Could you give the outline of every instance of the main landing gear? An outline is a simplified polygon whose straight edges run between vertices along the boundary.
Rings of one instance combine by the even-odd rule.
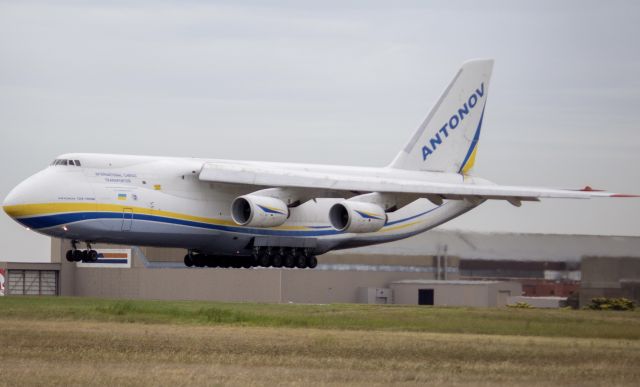
[[[77,249],[77,241],[71,241],[72,249],[66,252],[66,258],[68,262],[96,262],[98,259],[98,255],[97,251],[91,248],[90,242],[86,242],[87,250],[81,250]]]
[[[286,248],[256,247],[251,256],[222,256],[201,254],[191,251],[184,257],[185,266],[190,267],[206,267],[233,268],[270,267],[281,268],[315,268],[318,263],[317,257],[309,253],[306,249]]]

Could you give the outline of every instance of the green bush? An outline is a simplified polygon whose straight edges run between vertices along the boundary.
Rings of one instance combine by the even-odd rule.
[[[593,298],[587,308],[593,310],[608,310],[625,311],[634,310],[635,306],[633,301],[623,297],[621,298],[615,298],[600,297],[596,298]]]

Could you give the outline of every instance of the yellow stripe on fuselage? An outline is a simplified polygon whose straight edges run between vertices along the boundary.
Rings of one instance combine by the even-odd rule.
[[[386,232],[393,231],[401,229],[407,228],[420,223],[420,221],[414,221],[416,222],[412,222],[401,225],[384,228],[379,231],[380,232]]]
[[[29,204],[11,205],[3,207],[4,211],[12,217],[41,216],[56,213],[92,211],[96,211],[97,205],[94,203],[71,203],[66,202],[62,203],[51,203]],[[116,206],[120,208],[125,206]]]
[[[177,219],[217,225],[221,225],[241,227],[231,220],[208,218],[168,211],[158,210],[132,206],[116,204],[78,203],[73,203],[65,202],[60,203],[25,204],[6,206],[3,207],[4,211],[12,217],[16,218],[32,216],[44,216],[59,213],[82,212],[123,212],[124,209],[130,209],[135,214],[141,214],[159,216]],[[307,230],[311,228],[304,226],[277,226],[269,229],[282,230]]]
[[[28,204],[12,205],[3,207],[4,211],[10,216],[14,218],[37,216],[43,216],[61,213],[84,212],[113,212],[122,213],[124,209],[130,210],[135,214],[141,214],[158,216],[203,223],[228,226],[241,227],[231,220],[201,217],[174,212],[117,204],[79,203],[62,202],[60,203],[50,203]],[[388,232],[410,227],[421,222],[419,220],[405,224],[383,228],[378,232]],[[298,230],[313,230],[313,228],[305,226],[277,226],[268,229],[293,231]]]

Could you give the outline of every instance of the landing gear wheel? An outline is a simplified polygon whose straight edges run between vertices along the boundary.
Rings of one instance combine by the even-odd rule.
[[[265,267],[270,267],[271,265],[271,257],[267,254],[263,254],[260,258],[260,266]]]
[[[89,250],[87,253],[87,257],[88,261],[93,262],[97,262],[98,258],[98,254],[96,250]]]
[[[196,254],[191,257],[195,266],[201,268],[205,266],[205,261],[204,256],[200,254]]]
[[[307,267],[307,258],[303,255],[299,255],[297,258],[296,266],[302,269]]]
[[[218,256],[213,255],[215,256],[209,256],[210,263],[210,267],[215,267],[213,268],[221,267],[221,258]]]
[[[252,267],[260,266],[260,254],[256,252],[255,252],[249,257],[249,261]]]
[[[283,263],[285,267],[290,268],[294,268],[296,264],[296,260],[294,255],[290,254],[286,254],[284,257],[284,261]]]
[[[66,255],[66,260],[69,262],[74,262],[73,254],[73,250],[67,250]]]
[[[281,255],[279,254],[275,254],[272,258],[272,263],[273,267],[280,268],[283,266],[283,259]]]
[[[83,261],[81,262],[89,262],[88,255],[88,254],[87,250],[82,250],[84,251],[81,251],[82,256],[81,260]]]
[[[72,250],[72,255],[73,261],[78,262],[82,261],[83,256],[82,251],[78,250]]]
[[[229,268],[233,267],[232,262],[232,258],[228,256],[223,256],[225,257],[221,257],[223,264],[222,262],[221,267],[228,268]]]
[[[184,258],[184,262],[185,266],[190,267],[191,267],[195,264],[194,263],[190,255],[188,254],[186,254]]]
[[[312,269],[316,267],[318,263],[318,261],[316,257],[314,256],[309,256],[307,259],[307,267]]]
[[[247,257],[243,257],[242,260],[242,267],[246,269],[248,269],[252,267],[253,265],[253,257],[249,256]]]

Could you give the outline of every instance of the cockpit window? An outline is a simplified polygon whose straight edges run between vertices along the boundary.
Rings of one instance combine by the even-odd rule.
[[[62,165],[77,166],[81,166],[81,164],[79,160],[70,160],[60,159],[56,159],[49,165],[56,166]]]

